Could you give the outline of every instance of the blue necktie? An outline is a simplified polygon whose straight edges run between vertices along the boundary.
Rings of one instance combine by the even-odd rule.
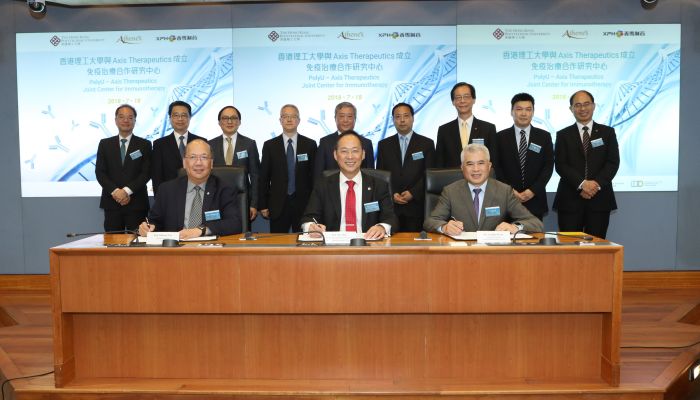
[[[287,194],[290,195],[295,193],[295,155],[293,145],[293,140],[290,138],[287,143],[286,157],[287,165],[288,179],[288,183]]]
[[[182,159],[183,157],[184,159],[185,152],[184,135],[183,135],[179,137],[179,151]]]
[[[402,165],[403,165],[406,154],[408,144],[408,140],[407,136],[400,136],[400,141],[401,157],[401,161]]]
[[[476,189],[473,189],[474,195],[473,204],[477,221],[477,225],[478,224],[479,218],[480,208],[479,195],[482,190],[483,189],[478,188],[474,188]]]
[[[120,151],[121,161],[123,165],[126,156],[126,145],[127,139],[122,138],[120,141],[121,141]]]

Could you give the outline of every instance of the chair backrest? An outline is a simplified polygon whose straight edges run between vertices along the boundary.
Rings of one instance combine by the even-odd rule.
[[[250,228],[249,214],[247,178],[245,173],[245,169],[241,167],[219,166],[212,168],[212,174],[231,185],[238,192],[237,199],[239,203],[239,211],[241,218],[243,232],[248,232]],[[186,172],[182,167],[178,172],[178,176],[185,176]]]
[[[362,168],[361,172],[380,180],[384,181],[388,185],[388,189],[391,196],[391,175],[390,171],[373,169],[366,168]],[[338,168],[333,170],[323,170],[323,177],[328,177],[339,172]]]
[[[464,178],[461,169],[458,168],[454,169],[426,169],[425,188],[425,203],[424,218],[427,219],[436,205],[444,187],[454,182]]]

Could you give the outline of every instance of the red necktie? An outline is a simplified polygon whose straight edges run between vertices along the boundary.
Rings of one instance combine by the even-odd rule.
[[[345,181],[348,185],[348,189],[346,194],[345,209],[345,221],[346,231],[356,232],[356,211],[355,207],[356,203],[355,194],[353,187],[356,182],[350,181]]]

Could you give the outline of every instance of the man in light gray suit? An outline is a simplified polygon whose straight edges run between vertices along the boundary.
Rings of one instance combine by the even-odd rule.
[[[424,230],[454,235],[458,235],[463,231],[492,230],[505,230],[515,233],[520,230],[539,232],[543,231],[543,223],[528,211],[515,197],[510,186],[489,177],[491,167],[490,156],[488,148],[481,144],[468,144],[461,153],[461,167],[465,180],[460,180],[445,187],[437,204],[430,216],[424,223]]]

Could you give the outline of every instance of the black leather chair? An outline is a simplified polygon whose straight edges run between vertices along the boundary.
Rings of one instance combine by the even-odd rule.
[[[363,168],[362,167],[361,172],[380,180],[384,181],[388,186],[389,192],[391,196],[392,185],[391,187],[391,175],[390,171],[373,169]],[[327,177],[339,172],[338,168],[333,170],[327,170],[323,171],[323,176]]]
[[[247,180],[244,168],[240,167],[220,166],[218,167],[213,167],[212,174],[231,185],[238,193],[239,210],[241,218],[243,232],[247,232],[250,231],[249,211],[247,188]],[[179,176],[186,176],[186,171],[182,167],[179,171]]]
[[[461,169],[458,168],[454,169],[426,169],[425,188],[425,203],[424,218],[427,219],[436,205],[445,186],[464,178]]]

